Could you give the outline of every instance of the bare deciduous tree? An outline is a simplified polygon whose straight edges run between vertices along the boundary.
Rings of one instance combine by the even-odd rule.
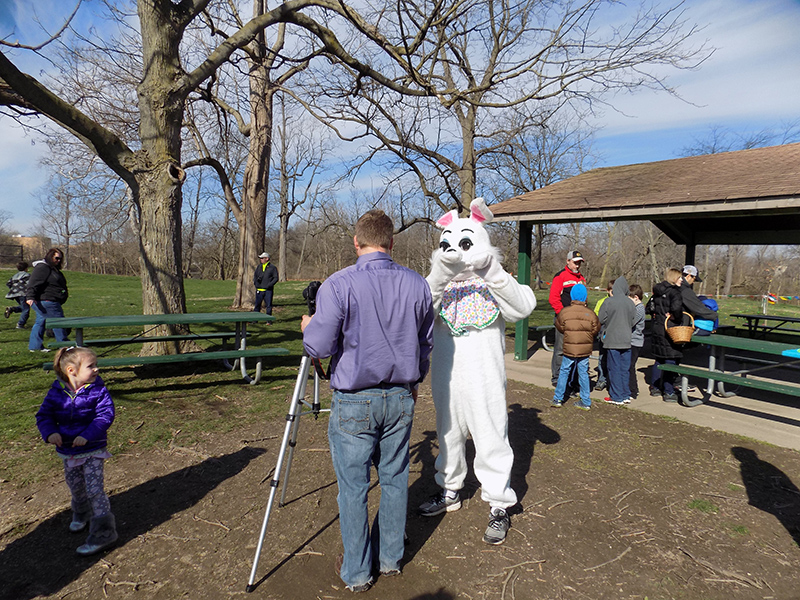
[[[463,210],[475,195],[482,195],[477,174],[487,156],[520,131],[508,132],[496,129],[498,112],[526,104],[547,102],[551,108],[582,100],[590,106],[604,103],[608,91],[650,87],[672,92],[655,68],[664,65],[679,68],[694,68],[710,54],[701,44],[694,48],[688,46],[698,28],[687,24],[681,3],[665,9],[643,6],[620,25],[609,26],[614,6],[600,0],[542,2],[531,0],[513,3],[502,0],[480,0],[448,5],[439,12],[431,11],[432,3],[408,1],[376,6],[370,17],[381,24],[381,34],[393,27],[395,48],[406,54],[415,71],[409,75],[422,87],[435,93],[429,97],[398,97],[383,87],[360,81],[354,88],[348,81],[323,81],[330,102],[319,96],[315,107],[344,139],[365,141],[356,169],[380,153],[387,155],[387,167],[412,177],[428,200],[446,211],[454,205]],[[419,23],[424,36],[414,37],[404,29],[410,23]],[[541,127],[546,121],[519,121],[518,127]]]
[[[181,55],[181,45],[188,30],[211,4],[211,0],[185,0],[180,3],[142,0],[136,3],[141,43],[139,80],[136,90],[139,129],[130,143],[99,120],[57,94],[42,82],[20,70],[5,51],[0,54],[0,104],[11,107],[18,118],[23,110],[42,114],[77,137],[127,184],[134,209],[133,223],[138,233],[144,313],[166,313],[185,312],[185,297],[181,272],[181,221],[182,191],[185,175],[182,165],[182,130],[187,97],[205,82],[239,49],[249,45],[267,27],[291,24],[311,33],[328,55],[336,57],[360,73],[398,91],[409,87],[384,76],[347,52],[326,22],[338,16],[361,34],[357,41],[363,42],[366,21],[344,3],[327,0],[290,0],[256,16],[240,26],[193,65],[185,64]],[[380,42],[379,48],[403,60],[371,26],[369,39]],[[408,93],[429,94],[415,85]],[[316,11],[325,13],[319,21],[310,16]]]

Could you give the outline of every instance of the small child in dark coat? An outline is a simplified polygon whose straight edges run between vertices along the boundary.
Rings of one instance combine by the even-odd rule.
[[[587,288],[582,284],[576,284],[571,289],[571,304],[560,311],[555,322],[556,329],[563,334],[563,358],[555,391],[552,406],[557,407],[562,406],[568,380],[574,364],[577,370],[579,386],[580,402],[575,405],[584,410],[589,410],[591,406],[589,377],[588,372],[589,356],[592,352],[595,338],[600,329],[600,322],[597,316],[587,305]]]

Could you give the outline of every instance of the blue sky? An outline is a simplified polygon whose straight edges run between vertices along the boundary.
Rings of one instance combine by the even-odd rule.
[[[606,109],[597,116],[595,123],[599,128],[594,147],[600,158],[596,166],[610,166],[670,159],[681,155],[682,150],[707,136],[712,127],[720,127],[743,136],[766,129],[778,130],[785,123],[800,118],[800,0],[686,0],[687,20],[706,26],[699,36],[717,50],[699,70],[674,72],[669,75],[669,84],[676,88],[682,99],[659,93],[646,91],[618,96],[612,100],[616,110]],[[0,209],[14,214],[7,227],[24,234],[31,232],[38,204],[34,194],[48,174],[36,164],[47,147],[34,136],[16,127],[6,118],[0,118]],[[32,6],[49,21],[43,24],[52,32],[76,5],[73,0],[0,0],[0,36],[8,41],[19,40],[30,43],[44,36],[28,12]],[[79,17],[89,21],[94,1],[84,2]],[[32,66],[28,71],[35,75],[39,72]]]

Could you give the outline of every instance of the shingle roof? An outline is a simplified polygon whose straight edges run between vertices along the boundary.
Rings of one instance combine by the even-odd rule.
[[[663,161],[597,169],[506,200],[490,207],[497,220],[520,220],[541,223],[562,223],[580,221],[650,220],[679,243],[761,243],[794,244],[800,242],[800,143],[756,149],[689,157]]]
[[[664,161],[595,169],[582,174],[512,198],[490,207],[496,217],[522,216],[538,213],[627,208],[639,207],[648,210],[666,207],[694,210],[694,205],[709,203],[719,204],[732,200],[746,200],[790,197],[800,198],[800,143],[763,148],[682,158]]]

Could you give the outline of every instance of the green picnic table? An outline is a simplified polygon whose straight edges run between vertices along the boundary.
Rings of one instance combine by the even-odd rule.
[[[791,326],[796,326],[800,324],[800,317],[759,314],[743,314],[737,313],[730,316],[746,320],[747,324],[747,329],[751,337],[755,337],[759,335],[763,338],[769,333],[784,333],[795,334],[800,333],[800,329]]]
[[[706,336],[693,336],[692,341],[710,346],[708,368],[685,365],[660,364],[658,369],[679,374],[681,379],[679,402],[685,406],[692,407],[708,402],[715,390],[720,397],[731,397],[733,393],[725,389],[725,383],[800,397],[800,385],[775,378],[764,376],[768,371],[795,368],[800,361],[800,349],[797,345],[729,335],[711,334]],[[708,383],[700,399],[688,397],[688,376],[706,379]],[[730,371],[726,371],[726,358],[758,366]],[[763,357],[752,357],[732,356],[727,352],[732,350],[749,352]]]
[[[281,347],[247,348],[247,325],[254,322],[271,323],[275,317],[259,312],[219,312],[215,313],[159,314],[51,318],[46,320],[45,327],[72,329],[75,336],[75,346],[94,346],[121,345],[190,340],[234,339],[234,349],[205,352],[195,352],[165,355],[98,358],[98,366],[110,367],[210,360],[222,360],[228,368],[235,369],[238,363],[244,380],[252,384],[258,383],[262,375],[262,357],[288,355],[289,351]],[[234,332],[161,335],[149,335],[147,330],[126,337],[85,339],[84,329],[119,327],[141,327],[167,325],[178,325],[187,326],[201,324],[234,324]],[[256,358],[255,376],[250,377],[246,365],[246,358]],[[58,342],[47,345],[54,346],[72,345],[71,343]],[[52,363],[44,363],[44,369],[52,369]]]

